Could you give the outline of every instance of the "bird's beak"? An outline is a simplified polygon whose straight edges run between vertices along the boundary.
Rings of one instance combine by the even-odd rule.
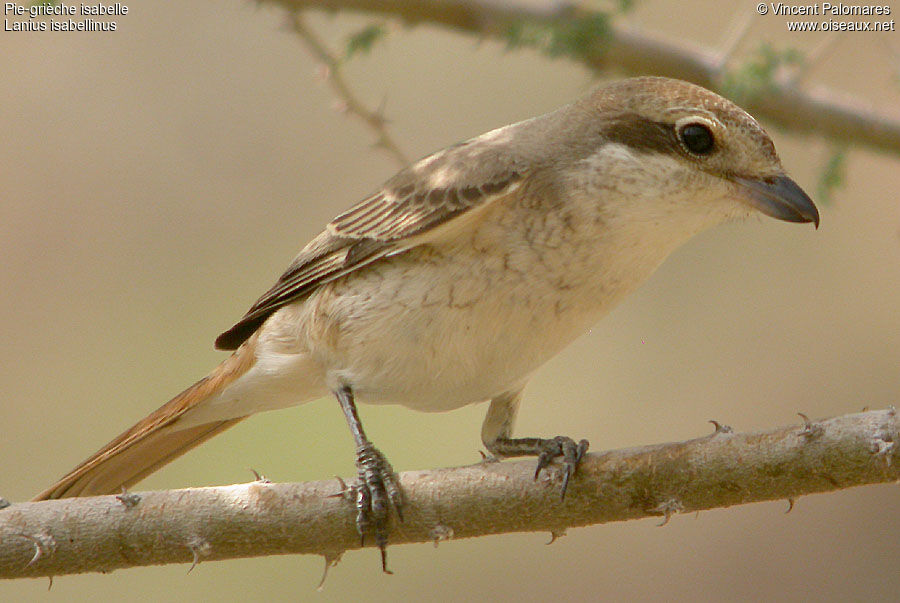
[[[742,199],[752,207],[767,215],[784,221],[805,223],[813,222],[818,229],[819,223],[819,213],[812,200],[792,179],[785,175],[762,179],[737,177],[732,178],[741,192]]]

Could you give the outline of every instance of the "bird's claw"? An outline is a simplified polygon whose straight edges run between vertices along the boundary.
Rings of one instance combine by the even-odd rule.
[[[386,565],[387,527],[391,506],[396,512],[398,517],[402,522],[402,493],[391,465],[380,451],[370,444],[358,447],[357,454],[358,483],[354,485],[357,512],[356,525],[360,538],[360,545],[364,544],[366,535],[371,532],[381,552],[383,572],[390,573]]]
[[[546,468],[556,457],[562,457],[565,471],[561,491],[561,500],[564,500],[570,479],[577,470],[578,466],[589,446],[589,442],[583,438],[577,443],[571,438],[564,436],[558,436],[551,439],[541,440],[537,465],[534,478],[537,479],[542,469]]]

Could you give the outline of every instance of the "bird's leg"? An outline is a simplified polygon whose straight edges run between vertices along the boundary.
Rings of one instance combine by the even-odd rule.
[[[367,533],[371,531],[381,552],[383,572],[388,573],[386,562],[387,525],[391,505],[402,522],[402,493],[391,465],[380,451],[369,441],[360,422],[351,388],[346,386],[335,392],[356,444],[356,464],[358,472],[358,482],[354,487],[357,511],[356,524],[363,545]]]
[[[521,398],[521,390],[500,395],[492,399],[482,427],[482,441],[491,453],[501,457],[524,456],[537,456],[538,460],[535,475],[536,480],[541,470],[545,468],[557,457],[562,457],[565,470],[560,497],[564,500],[569,481],[589,447],[588,441],[583,439],[577,443],[569,437],[559,436],[550,439],[536,438],[514,438],[510,437],[515,417]]]

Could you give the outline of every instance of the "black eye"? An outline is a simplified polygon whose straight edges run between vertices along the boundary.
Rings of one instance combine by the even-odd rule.
[[[710,153],[714,148],[714,141],[713,134],[707,126],[695,123],[686,125],[680,130],[680,136],[681,140],[687,149],[692,153],[699,155],[704,155]]]

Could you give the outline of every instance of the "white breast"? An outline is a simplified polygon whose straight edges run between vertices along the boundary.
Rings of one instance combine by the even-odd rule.
[[[660,257],[646,266],[620,266],[621,252],[593,234],[598,225],[572,224],[573,220],[519,207],[500,212],[504,217],[483,222],[476,231],[441,246],[426,246],[383,261],[326,288],[304,305],[318,331],[306,337],[311,353],[326,370],[325,381],[331,389],[349,383],[359,401],[369,403],[396,403],[420,410],[442,411],[485,400],[523,384],[531,373],[596,322],[659,263]]]

